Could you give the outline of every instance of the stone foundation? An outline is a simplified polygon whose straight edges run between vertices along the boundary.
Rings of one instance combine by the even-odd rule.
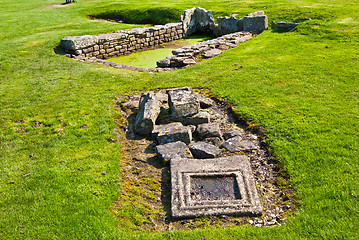
[[[70,57],[76,60],[103,64],[118,68],[134,70],[145,72],[168,71],[194,65],[199,60],[197,56],[202,55],[206,58],[210,58],[219,54],[223,51],[236,46],[240,43],[251,37],[253,33],[259,33],[268,28],[268,21],[266,16],[263,11],[252,13],[238,20],[234,17],[218,18],[218,24],[215,23],[211,12],[199,7],[185,10],[181,17],[181,21],[176,23],[170,23],[163,25],[156,25],[152,27],[147,27],[116,31],[108,34],[77,36],[68,36],[61,39],[60,48],[65,52],[65,56]],[[172,56],[158,62],[157,68],[147,69],[128,66],[105,61],[105,59],[123,56],[136,52],[155,48],[164,43],[168,43],[183,38],[196,32],[202,32],[213,34],[222,37],[190,46],[175,50]]]

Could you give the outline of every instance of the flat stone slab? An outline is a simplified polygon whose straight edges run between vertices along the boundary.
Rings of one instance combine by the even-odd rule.
[[[178,158],[193,158],[193,157],[190,150],[186,144],[182,142],[178,141],[177,142],[169,143],[161,145],[156,146],[155,150],[159,158],[166,162],[170,161],[171,159]]]
[[[172,159],[170,164],[171,172],[171,183],[172,187],[171,204],[172,218],[185,218],[220,215],[258,216],[262,214],[262,209],[257,192],[254,179],[252,175],[248,156],[242,155],[237,155],[228,157],[209,159]]]
[[[223,52],[219,49],[211,49],[211,50],[204,52],[204,57],[207,58],[211,58],[216,56],[222,53]]]
[[[238,136],[231,138],[224,142],[221,146],[221,148],[223,148],[232,153],[237,152],[243,151],[245,152],[258,149],[258,145],[257,147],[252,141],[248,140],[243,140],[242,137]]]
[[[176,124],[170,124],[158,125],[158,128],[155,130],[158,131],[157,136],[157,140],[159,144],[163,144],[180,141],[185,143],[188,144],[192,141],[192,134],[191,127],[181,125],[183,124],[178,123]]]
[[[199,112],[200,107],[198,99],[196,97],[192,91],[188,90],[177,89],[175,90],[170,90],[168,91],[169,99],[169,104],[171,111],[172,117],[178,118],[185,117],[193,116],[195,114]]]
[[[211,144],[207,142],[197,142],[190,146],[190,150],[195,158],[203,159],[214,158],[218,156],[221,152],[221,151],[218,147]]]

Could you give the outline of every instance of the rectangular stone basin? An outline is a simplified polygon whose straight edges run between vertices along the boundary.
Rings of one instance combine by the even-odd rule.
[[[248,156],[244,155],[235,155],[227,157],[208,159],[193,159],[177,158],[171,160],[171,183],[172,187],[171,208],[173,218],[186,218],[216,215],[258,216],[262,214],[262,209],[257,192],[253,176],[252,175]]]

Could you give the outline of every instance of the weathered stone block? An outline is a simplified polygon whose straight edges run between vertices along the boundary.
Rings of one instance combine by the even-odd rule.
[[[178,158],[193,158],[193,157],[190,150],[185,143],[184,143],[180,141],[176,141],[178,142],[174,142],[156,146],[155,150],[159,158],[166,162],[170,161],[171,159]]]
[[[195,8],[193,8],[185,10],[184,12],[181,16],[181,21],[183,25],[184,34],[186,35],[190,35],[198,31],[199,32],[212,32],[213,30],[214,24],[214,20],[212,14],[212,12],[199,7]]]
[[[256,12],[249,14],[242,18],[243,22],[243,31],[250,32],[263,32],[263,31],[268,29],[268,19],[266,15],[265,16],[263,11],[259,11],[257,12]]]
[[[196,131],[200,139],[212,137],[217,137],[221,138],[221,132],[218,124],[216,123],[208,123],[206,124],[202,124],[198,126]]]
[[[85,35],[83,36],[77,36],[73,37],[69,36],[62,38],[60,43],[60,47],[65,50],[73,51],[79,49],[88,48],[86,47],[92,46],[98,43],[98,37],[96,36],[89,35]]]
[[[204,111],[200,111],[200,112],[196,114],[191,117],[190,117],[183,119],[183,123],[186,124],[198,125],[200,124],[209,123],[210,121],[210,115],[209,113]]]
[[[157,140],[159,144],[164,144],[172,142],[180,141],[185,143],[188,144],[192,141],[192,135],[191,128],[186,126],[170,124],[164,124],[166,125],[162,125],[161,129],[158,133],[157,136]]]
[[[139,105],[139,108],[138,113],[135,120],[135,131],[140,134],[145,135],[151,133],[154,128],[155,124],[155,122],[159,114],[160,110],[160,104],[161,104],[151,93],[147,93],[149,94],[145,95]]]
[[[192,91],[184,90],[170,90],[168,91],[169,99],[169,104],[171,111],[172,116],[176,118],[188,117],[193,115],[199,112],[199,102],[195,95],[194,95]]]
[[[249,157],[244,155],[237,155],[228,157],[209,159],[172,159],[170,164],[172,192],[171,193],[171,212],[173,218],[181,218],[198,217],[216,215],[223,215],[258,216],[262,214],[262,209],[249,163]]]
[[[206,142],[197,142],[190,146],[190,150],[195,158],[202,159],[213,158],[218,157],[221,152],[221,151],[218,147]]]

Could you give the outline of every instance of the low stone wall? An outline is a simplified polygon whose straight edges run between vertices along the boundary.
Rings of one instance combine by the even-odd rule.
[[[68,36],[61,39],[60,46],[65,53],[65,56],[70,57],[76,60],[103,64],[118,68],[147,72],[174,70],[176,68],[180,68],[196,64],[198,56],[202,54],[204,58],[210,58],[219,54],[223,51],[236,46],[240,43],[251,37],[253,33],[259,33],[268,28],[268,20],[266,15],[261,11],[249,14],[240,19],[236,19],[235,16],[218,18],[218,24],[215,23],[211,12],[199,7],[188,9],[181,15],[180,22],[126,30],[116,31],[108,34],[77,36]],[[175,50],[173,54],[165,59],[158,62],[157,68],[147,69],[128,66],[114,63],[106,61],[105,59],[117,57],[130,54],[136,52],[155,48],[161,44],[171,42],[196,32],[204,32],[216,35],[222,37],[191,46],[184,51],[185,55],[181,52]]]
[[[152,27],[147,27],[118,31],[107,34],[93,35],[77,36],[73,37],[69,36],[61,39],[60,46],[66,53],[76,55],[82,55],[85,57],[95,57],[101,59],[116,57],[155,47],[161,44],[174,41],[183,37],[183,24],[179,22],[180,23],[169,23],[165,25],[156,25]]]
[[[215,39],[210,40],[198,43],[188,46],[182,47],[172,51],[172,55],[171,55],[164,59],[157,62],[157,66],[160,68],[179,68],[187,66],[196,64],[197,59],[200,60],[204,58],[211,58],[216,56],[220,54],[224,51],[237,46],[241,43],[249,39],[253,36],[251,32],[236,32],[219,37]]]

